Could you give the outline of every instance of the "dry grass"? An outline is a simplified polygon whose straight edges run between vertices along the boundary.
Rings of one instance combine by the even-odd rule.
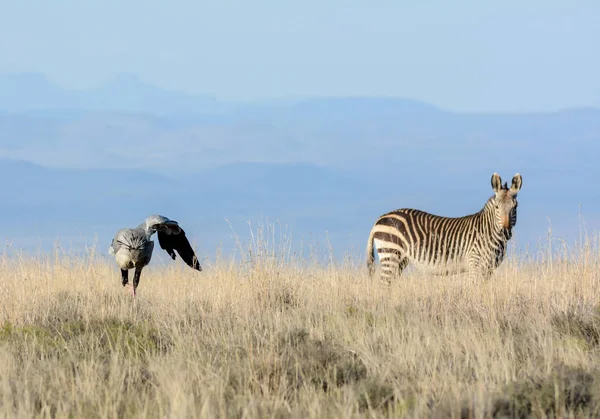
[[[121,286],[115,263],[89,254],[87,259],[74,259],[64,256],[46,259],[4,258],[0,264],[0,410],[2,417],[161,417],[278,417],[311,418],[334,417],[557,417],[598,416],[600,409],[600,254],[594,244],[538,261],[508,260],[489,283],[471,285],[460,278],[428,278],[412,273],[388,288],[368,279],[362,266],[292,262],[285,245],[273,250],[272,238],[258,237],[249,251],[243,249],[243,265],[220,261],[199,274],[179,263],[162,265],[158,255],[142,277],[138,301],[133,302]]]

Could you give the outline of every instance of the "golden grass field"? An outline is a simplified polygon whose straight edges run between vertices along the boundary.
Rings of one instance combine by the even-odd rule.
[[[257,418],[488,417],[581,417],[600,416],[600,253],[596,241],[535,260],[508,258],[488,283],[468,283],[461,277],[427,277],[411,272],[388,288],[368,278],[363,260],[353,264],[293,263],[279,246],[254,244],[250,252],[244,249],[243,262],[204,262],[201,274],[188,268],[179,260],[174,264],[157,245],[153,260],[142,276],[137,302],[123,289],[115,262],[91,250],[86,258],[74,258],[58,253],[50,258],[3,257],[0,264],[0,416],[8,418],[56,417],[105,418],[149,417],[154,418],[223,417]]]

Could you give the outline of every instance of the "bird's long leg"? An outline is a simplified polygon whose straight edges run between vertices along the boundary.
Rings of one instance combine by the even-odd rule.
[[[136,267],[135,270],[134,274],[133,283],[132,294],[134,298],[136,294],[136,290],[139,284],[140,278],[143,268],[141,265],[140,267]]]
[[[125,286],[128,284],[128,270],[126,269],[121,269],[122,281],[122,285]]]

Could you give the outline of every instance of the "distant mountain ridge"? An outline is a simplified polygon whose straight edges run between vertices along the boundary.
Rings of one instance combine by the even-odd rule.
[[[108,111],[130,111],[160,114],[203,114],[216,115],[224,113],[237,113],[252,115],[283,109],[291,110],[295,113],[305,113],[312,115],[327,112],[333,108],[348,113],[376,112],[389,108],[411,112],[416,110],[427,111],[437,110],[434,106],[410,99],[373,97],[311,98],[291,100],[278,100],[243,103],[220,101],[211,95],[193,95],[184,92],[164,89],[142,81],[138,76],[128,73],[121,73],[98,86],[79,90],[61,88],[43,75],[36,73],[0,74],[0,111],[22,112],[26,111],[57,115],[59,110],[79,112],[83,110]]]
[[[166,90],[144,82],[133,74],[123,73],[97,87],[81,90],[73,90],[62,88],[53,83],[44,76],[36,73],[19,73],[17,74],[0,75],[0,109],[7,111],[75,109],[96,110],[137,111],[154,113],[185,112],[191,112],[212,113],[225,106],[209,95],[197,96],[181,92]]]

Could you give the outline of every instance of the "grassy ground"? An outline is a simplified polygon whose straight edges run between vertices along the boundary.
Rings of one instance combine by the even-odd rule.
[[[142,277],[137,302],[121,287],[117,266],[91,254],[87,260],[62,257],[29,260],[10,258],[0,259],[0,416],[5,417],[120,417],[178,418],[189,417],[285,417],[304,418],[341,417],[545,417],[598,416],[600,412],[600,255],[596,246],[587,247],[540,261],[508,260],[488,284],[472,284],[459,277],[430,278],[412,273],[387,288],[368,278],[363,267],[287,263],[261,249],[247,254],[244,265],[219,262],[200,273],[156,257]]]

